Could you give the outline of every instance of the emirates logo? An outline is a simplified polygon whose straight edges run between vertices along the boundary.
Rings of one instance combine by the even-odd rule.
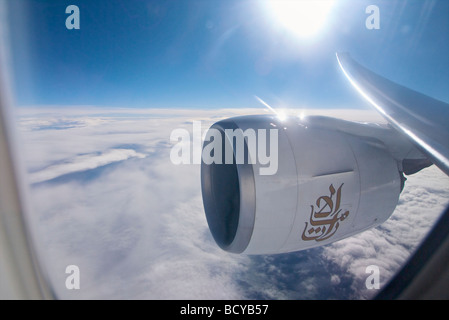
[[[311,241],[313,240],[318,242],[326,240],[330,238],[335,234],[339,227],[341,222],[345,220],[350,213],[348,210],[344,210],[340,208],[343,183],[336,191],[332,183],[329,187],[330,195],[322,196],[317,199],[315,205],[311,205],[311,213],[309,221],[305,223],[305,227],[302,236],[302,240],[307,241]]]

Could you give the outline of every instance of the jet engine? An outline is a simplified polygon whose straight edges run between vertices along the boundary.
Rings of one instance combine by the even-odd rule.
[[[297,251],[334,242],[376,226],[388,219],[395,209],[403,186],[402,163],[405,154],[412,158],[422,158],[422,154],[405,140],[391,142],[391,128],[324,117],[310,117],[303,119],[292,117],[281,120],[278,116],[262,115],[237,117],[219,121],[212,125],[207,132],[203,146],[201,173],[202,194],[206,217],[212,235],[218,245],[224,250],[235,253],[256,254],[270,254]]]

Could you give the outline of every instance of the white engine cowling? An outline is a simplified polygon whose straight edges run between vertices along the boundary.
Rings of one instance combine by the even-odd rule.
[[[282,121],[274,116],[261,115],[238,117],[220,121],[211,126],[203,146],[203,154],[211,151],[210,145],[217,137],[217,132],[221,133],[222,163],[203,160],[201,168],[202,194],[207,221],[214,239],[221,248],[229,252],[251,254],[269,254],[296,251],[327,244],[355,234],[380,224],[389,218],[397,204],[401,190],[401,177],[397,162],[379,140],[342,132],[335,128],[323,127],[310,119],[288,118]],[[267,163],[249,159],[258,155],[250,144],[256,143],[248,139],[244,140],[245,162],[236,161],[237,139],[231,134],[237,130],[245,132],[248,128],[258,133],[266,129],[266,136],[256,135],[256,139],[267,138],[264,145],[273,153],[270,165],[277,170],[268,174],[261,174],[261,169],[267,169]],[[267,137],[277,133],[277,148],[270,148],[274,142]],[[233,163],[225,162],[225,153],[231,149]],[[263,145],[258,140],[257,151]],[[219,150],[213,150],[212,155]]]

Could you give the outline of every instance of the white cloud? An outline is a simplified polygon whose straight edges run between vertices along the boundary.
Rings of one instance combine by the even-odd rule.
[[[449,202],[449,178],[437,168],[433,166],[425,169],[415,175],[409,176],[404,189],[400,197],[399,203],[391,218],[377,228],[366,231],[360,234],[324,247],[323,257],[337,264],[343,272],[348,272],[355,277],[354,288],[359,294],[359,298],[368,298],[374,296],[377,291],[365,289],[365,280],[367,276],[366,267],[370,265],[377,265],[380,269],[380,276],[381,286],[385,285],[406,261],[410,255],[418,246]]]
[[[399,204],[392,217],[380,227],[327,246],[290,254],[254,257],[226,253],[217,247],[209,232],[202,207],[199,165],[173,165],[170,161],[170,132],[177,128],[192,129],[191,121],[203,119],[204,129],[218,119],[241,114],[262,113],[266,110],[147,110],[63,109],[57,110],[26,110],[19,119],[25,155],[30,171],[29,179],[33,182],[42,182],[71,173],[73,178],[55,183],[34,184],[31,191],[33,212],[29,216],[40,255],[57,294],[63,298],[215,299],[267,298],[271,299],[356,298],[369,298],[373,293],[364,287],[366,266],[374,264],[380,267],[382,285],[396,271],[422,239],[449,200],[448,178],[436,168],[429,168],[409,178]],[[359,121],[379,118],[374,112],[362,110],[328,110],[312,112]],[[81,274],[81,290],[65,290],[65,267],[71,264],[79,265]],[[94,175],[92,179],[82,180],[83,172]],[[106,170],[99,170],[112,163],[116,164]]]
[[[134,150],[124,149],[112,149],[100,154],[91,154],[77,156],[72,159],[68,159],[65,163],[51,165],[39,171],[30,173],[30,177],[29,179],[30,183],[37,183],[49,180],[68,174],[87,170],[91,170],[102,166],[136,157],[137,158],[145,158],[145,155]]]

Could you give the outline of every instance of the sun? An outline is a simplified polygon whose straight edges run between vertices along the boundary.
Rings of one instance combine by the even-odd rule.
[[[269,0],[267,4],[269,12],[275,17],[275,19],[289,31],[293,33],[298,37],[302,39],[307,39],[316,36],[321,30],[325,22],[334,3],[334,0]]]

